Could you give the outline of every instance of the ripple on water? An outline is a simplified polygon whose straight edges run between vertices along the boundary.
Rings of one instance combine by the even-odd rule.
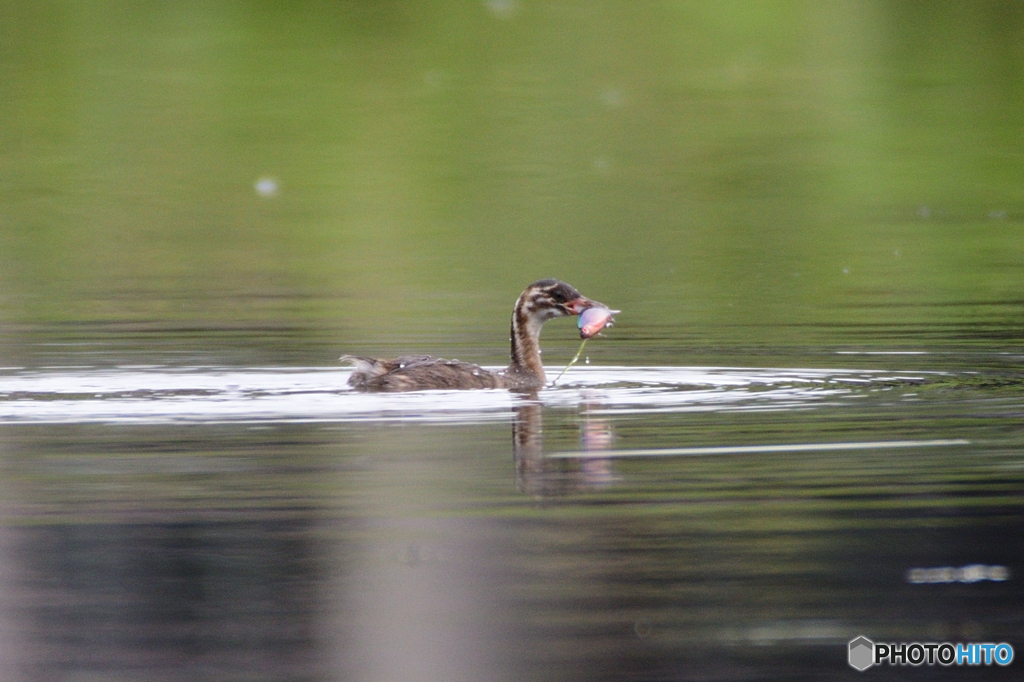
[[[524,398],[503,390],[431,391],[397,394],[365,394],[352,391],[346,384],[351,370],[334,368],[246,368],[137,366],[112,369],[48,368],[40,371],[6,370],[0,373],[0,423],[56,423],[293,422],[394,420],[461,422],[504,421]],[[924,381],[926,372],[911,376],[874,371],[707,367],[586,367],[575,368],[556,386],[541,391],[537,399],[550,407],[585,407],[593,414],[751,410],[808,409],[872,389]]]

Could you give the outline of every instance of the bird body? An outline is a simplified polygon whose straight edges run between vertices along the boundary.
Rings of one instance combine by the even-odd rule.
[[[348,383],[356,390],[392,392],[438,389],[502,388],[506,387],[500,375],[473,364],[422,355],[386,359],[346,356],[341,358],[352,363],[355,369]]]
[[[494,372],[473,364],[421,355],[384,359],[351,356],[345,355],[341,359],[352,363],[355,368],[348,382],[356,390],[371,392],[395,392],[434,389],[467,389],[500,388],[515,390],[535,390],[544,386],[546,378],[540,356],[539,335],[545,321],[559,317],[578,315],[591,307],[604,306],[583,296],[572,286],[554,279],[536,281],[525,289],[517,300],[512,313],[510,363],[506,369]]]

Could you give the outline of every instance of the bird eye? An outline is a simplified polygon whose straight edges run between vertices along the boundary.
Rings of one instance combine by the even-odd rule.
[[[550,291],[553,299],[558,303],[564,303],[579,297],[579,294],[566,285],[564,284],[560,284]]]

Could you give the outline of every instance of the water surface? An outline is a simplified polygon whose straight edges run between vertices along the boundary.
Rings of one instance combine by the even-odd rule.
[[[844,354],[857,368],[582,366],[534,398],[496,391],[361,395],[344,386],[349,370],[330,367],[210,367],[160,366],[7,368],[0,379],[0,410],[5,438],[5,624],[14,657],[27,679],[55,679],[85,674],[182,679],[821,679],[855,673],[845,663],[846,642],[860,634],[885,640],[1020,641],[1020,548],[1024,471],[1017,425],[1024,401],[1016,375],[949,368],[929,353],[885,355],[885,363],[907,371],[863,368],[864,355]],[[918,670],[929,678],[957,672]],[[988,364],[1010,363],[995,353]]]
[[[845,658],[848,639],[1005,642],[1024,652],[1021,581],[1024,276],[1024,76],[1024,12],[1018,2],[850,0],[815,2],[449,0],[305,3],[0,3],[0,678],[16,680],[860,680]],[[339,355],[428,353],[496,367],[506,362],[510,308],[524,285],[554,275],[623,313],[580,366],[534,398],[493,391],[382,396],[351,393]],[[874,678],[1019,677],[1017,661],[1007,669],[873,669]],[[580,343],[573,325],[555,320],[544,329],[545,364],[559,370]]]

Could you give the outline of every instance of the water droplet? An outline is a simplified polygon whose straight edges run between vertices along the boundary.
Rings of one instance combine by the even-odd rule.
[[[486,0],[485,4],[489,11],[496,17],[502,19],[507,19],[512,17],[518,10],[518,4],[517,0]]]
[[[599,174],[603,174],[611,171],[612,163],[611,159],[606,156],[601,156],[594,159],[593,164],[593,170]]]
[[[450,78],[449,74],[442,70],[430,70],[425,73],[424,78],[424,83],[427,88],[431,90],[438,90],[444,87],[449,82]]]
[[[620,90],[614,88],[610,88],[603,91],[600,97],[603,104],[609,107],[614,107],[622,105],[622,94]]]
[[[278,184],[276,179],[269,177],[261,177],[254,183],[254,188],[258,194],[264,197],[271,197],[276,195],[278,191]]]

